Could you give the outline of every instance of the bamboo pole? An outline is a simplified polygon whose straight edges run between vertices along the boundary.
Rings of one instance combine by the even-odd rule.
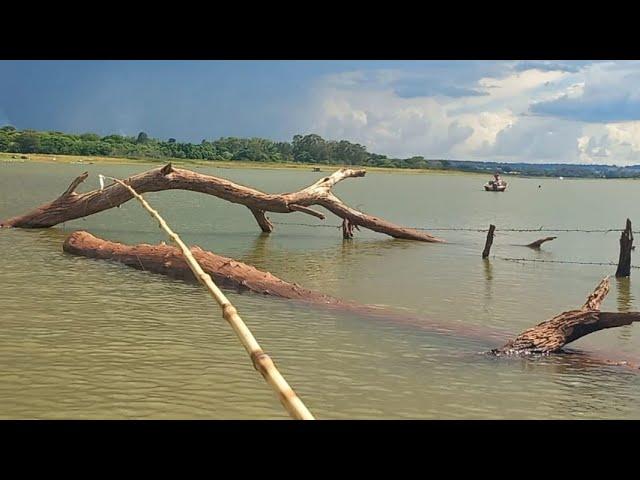
[[[159,226],[166,232],[169,237],[181,250],[187,263],[200,283],[204,285],[214,299],[222,309],[223,317],[231,326],[252,360],[254,366],[276,392],[280,401],[287,411],[294,419],[307,420],[315,420],[313,416],[301,400],[279,372],[271,358],[262,349],[255,338],[238,313],[236,309],[202,268],[192,254],[189,248],[167,224],[160,214],[149,205],[146,200],[131,187],[119,179],[103,176],[127,188],[149,213],[159,222]]]

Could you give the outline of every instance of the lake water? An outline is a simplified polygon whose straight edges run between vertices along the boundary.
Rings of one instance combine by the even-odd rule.
[[[271,236],[262,235],[247,208],[193,192],[169,191],[145,195],[186,242],[243,261],[309,288],[365,304],[380,305],[413,317],[412,323],[335,312],[247,294],[228,294],[266,352],[317,418],[541,419],[562,418],[640,418],[640,370],[578,361],[570,354],[533,359],[497,358],[482,354],[526,329],[567,309],[578,308],[604,275],[615,273],[615,266],[511,262],[502,258],[604,262],[617,262],[619,233],[563,233],[536,252],[521,246],[549,233],[497,232],[489,261],[481,260],[484,232],[432,231],[450,243],[434,244],[397,240],[364,229],[352,240],[343,240],[339,229],[277,224]],[[45,230],[0,229],[0,418],[200,418],[279,419],[288,418],[204,288],[107,262],[71,256],[62,252],[63,239],[79,228],[106,239],[128,243],[167,241],[163,233],[135,201],[114,209]],[[348,179],[333,189],[348,204],[398,224],[422,227],[527,227],[600,229],[623,228],[626,217],[640,223],[639,183],[631,180],[571,180],[508,178],[509,188],[505,194],[483,192],[484,175],[370,173],[364,178]],[[121,178],[145,170],[146,166],[9,163],[0,163],[0,219],[22,213],[61,194],[74,177],[87,169],[91,174],[79,192],[98,187],[97,173]],[[323,172],[210,168],[196,169],[270,192],[294,191],[317,180]],[[600,331],[571,344],[572,349],[640,362],[640,325]],[[631,280],[611,279],[611,290],[602,308],[608,311],[639,310],[640,270],[632,270]],[[338,225],[340,221],[329,212],[325,221],[299,213],[269,215],[274,222]],[[450,334],[434,332],[431,322],[453,326]],[[466,327],[493,333],[477,337],[461,334]]]

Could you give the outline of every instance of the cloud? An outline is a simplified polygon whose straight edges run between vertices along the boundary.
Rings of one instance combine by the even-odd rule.
[[[539,162],[640,163],[640,61],[542,61],[415,61],[291,62],[0,62],[0,123],[15,122],[16,127],[82,132],[91,131],[106,134],[118,131],[133,135],[142,130],[153,136],[193,141],[221,136],[261,136],[278,140],[289,140],[297,133],[316,133],[333,140],[345,139],[366,145],[369,151],[391,156]]]
[[[470,96],[482,96],[488,93],[473,87],[475,78],[469,76],[469,72],[454,69],[444,71],[441,67],[420,72],[412,71],[405,71],[397,69],[383,69],[367,71],[360,70],[341,73],[327,76],[324,80],[325,84],[336,88],[347,89],[389,89],[402,98],[411,98],[441,96],[455,98]]]
[[[640,62],[632,62],[605,62],[593,65],[580,70],[580,90],[573,92],[565,92],[556,98],[534,104],[531,108],[532,113],[584,122],[607,123],[640,120]]]
[[[484,154],[500,161],[521,161],[525,159],[530,162],[551,163],[578,163],[577,138],[583,135],[582,124],[549,118],[533,117],[522,117],[509,128],[505,128],[498,133],[494,145],[483,150]]]
[[[514,67],[514,71],[523,71],[535,69],[542,71],[561,71],[575,73],[581,70],[584,66],[594,62],[588,61],[574,61],[570,62],[546,61],[519,61]]]
[[[585,135],[578,139],[579,160],[583,163],[598,163],[624,165],[640,164],[640,122],[625,122],[601,125],[589,124],[584,128]]]
[[[421,155],[428,157],[450,157],[482,159],[491,152],[500,132],[519,122],[519,115],[528,111],[532,97],[541,100],[556,98],[548,92],[565,88],[563,82],[567,72],[533,70],[519,71],[503,68],[489,76],[481,69],[476,69],[473,76],[459,72],[451,75],[460,86],[446,84],[447,76],[436,79],[433,72],[404,72],[395,70],[373,71],[354,71],[330,76],[319,86],[316,96],[318,101],[311,112],[313,119],[311,130],[332,139],[347,138],[365,145],[373,152],[402,157]]]
[[[318,101],[310,111],[312,130],[331,139],[348,138],[366,145],[370,151],[400,157],[420,155],[430,158],[449,158],[516,162],[593,163],[627,165],[640,163],[640,62],[503,62],[486,69],[475,63],[465,70],[459,62],[453,66],[442,64],[424,71],[379,70],[345,72],[324,81],[315,92]]]

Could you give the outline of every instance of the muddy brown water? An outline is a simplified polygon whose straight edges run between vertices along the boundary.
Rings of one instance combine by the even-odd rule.
[[[615,266],[508,262],[498,257],[601,262],[617,262],[619,233],[502,233],[504,227],[623,228],[627,216],[640,227],[639,182],[623,180],[571,180],[510,178],[506,193],[485,192],[483,175],[370,173],[364,178],[346,180],[334,192],[353,207],[407,226],[486,228],[491,222],[498,227],[489,262],[481,260],[484,232],[432,231],[451,243],[442,245],[396,240],[364,230],[352,241],[344,241],[338,229],[277,224],[272,236],[261,235],[248,209],[201,194],[173,191],[145,195],[186,242],[249,263],[284,279],[341,298],[403,312],[414,319],[515,334],[562,311],[580,306],[602,277],[615,272]],[[201,287],[99,260],[74,257],[62,252],[62,241],[72,230],[83,229],[106,239],[128,243],[156,243],[167,239],[135,201],[121,207],[47,230],[0,230],[0,418],[288,418],[277,399],[256,371],[217,308]],[[534,359],[496,358],[480,353],[500,345],[498,339],[442,334],[413,324],[305,306],[288,301],[229,293],[249,327],[317,418],[640,418],[640,375],[626,368],[590,364],[570,354]],[[142,166],[0,163],[0,218],[20,214],[64,191],[72,178],[87,169],[91,174],[81,192],[98,186],[97,174],[124,177],[144,170]],[[322,173],[302,171],[200,168],[202,172],[225,177],[270,192],[293,191],[316,180]],[[571,344],[574,349],[587,352],[616,351],[621,359],[640,360],[640,332],[637,325],[597,333]],[[640,270],[632,270],[632,278],[613,281],[602,310],[639,311]],[[330,213],[324,222],[304,214],[270,215],[277,222],[339,225]],[[546,235],[559,236],[538,251],[519,246]]]

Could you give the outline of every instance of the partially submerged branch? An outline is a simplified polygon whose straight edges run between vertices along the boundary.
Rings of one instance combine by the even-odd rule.
[[[550,241],[551,241],[557,238],[556,236],[552,236],[550,237],[545,237],[537,240],[529,244],[525,245],[526,246],[530,248],[539,249],[543,243]]]
[[[506,331],[485,326],[478,327],[462,322],[450,322],[440,323],[420,315],[415,315],[375,306],[364,305],[323,294],[286,281],[241,262],[206,251],[194,245],[191,252],[203,269],[222,288],[314,304],[319,307],[354,313],[412,326],[440,334],[482,341],[491,344],[504,337]],[[640,320],[640,313],[619,313],[599,312],[600,306],[609,290],[609,282],[606,277],[588,298],[580,310],[567,312],[524,332],[518,337],[501,348],[492,351],[495,355],[558,352],[564,345],[594,331],[626,325]],[[63,248],[68,253],[93,258],[120,262],[130,267],[187,281],[197,281],[179,250],[166,244],[152,245],[127,245],[103,240],[81,230],[70,235],[64,243]],[[629,362],[615,362],[608,359],[616,356],[600,352],[607,356],[588,355],[591,361],[632,366]]]
[[[640,321],[640,312],[629,312],[625,313],[611,312],[601,312],[600,307],[609,290],[609,280],[607,276],[600,283],[579,310],[566,311],[536,326],[525,331],[499,349],[493,350],[494,354],[546,354],[559,352],[565,345],[591,333],[604,329],[627,325]]]
[[[169,245],[150,245],[146,244],[128,245],[109,241],[98,238],[85,231],[75,231],[64,241],[63,250],[68,253],[92,258],[117,261],[133,268],[166,275],[178,279],[190,281],[197,281],[179,249]],[[211,275],[215,283],[226,289],[242,292],[250,291],[261,295],[300,300],[322,304],[342,304],[341,300],[306,289],[296,284],[283,281],[268,272],[264,272],[244,263],[206,251],[195,245],[190,251],[205,272]]]
[[[266,212],[284,213],[299,212],[323,219],[326,215],[311,208],[314,204],[321,206],[354,225],[362,227],[397,238],[416,240],[427,242],[442,242],[444,241],[421,231],[399,226],[356,210],[346,205],[331,192],[331,188],[337,183],[348,178],[365,176],[366,171],[343,168],[305,188],[295,192],[280,194],[269,194],[237,184],[225,179],[174,167],[169,164],[161,168],[156,168],[131,177],[125,182],[140,193],[177,189],[193,191],[211,195],[233,203],[244,205],[250,209],[262,231],[268,233],[273,230],[273,225],[266,217]],[[74,192],[77,187],[89,174],[85,172],[73,181],[67,190],[58,198],[26,214],[5,220],[0,226],[26,228],[47,228],[71,220],[88,216],[120,205],[134,197],[124,186],[114,183],[103,188],[80,194]]]

